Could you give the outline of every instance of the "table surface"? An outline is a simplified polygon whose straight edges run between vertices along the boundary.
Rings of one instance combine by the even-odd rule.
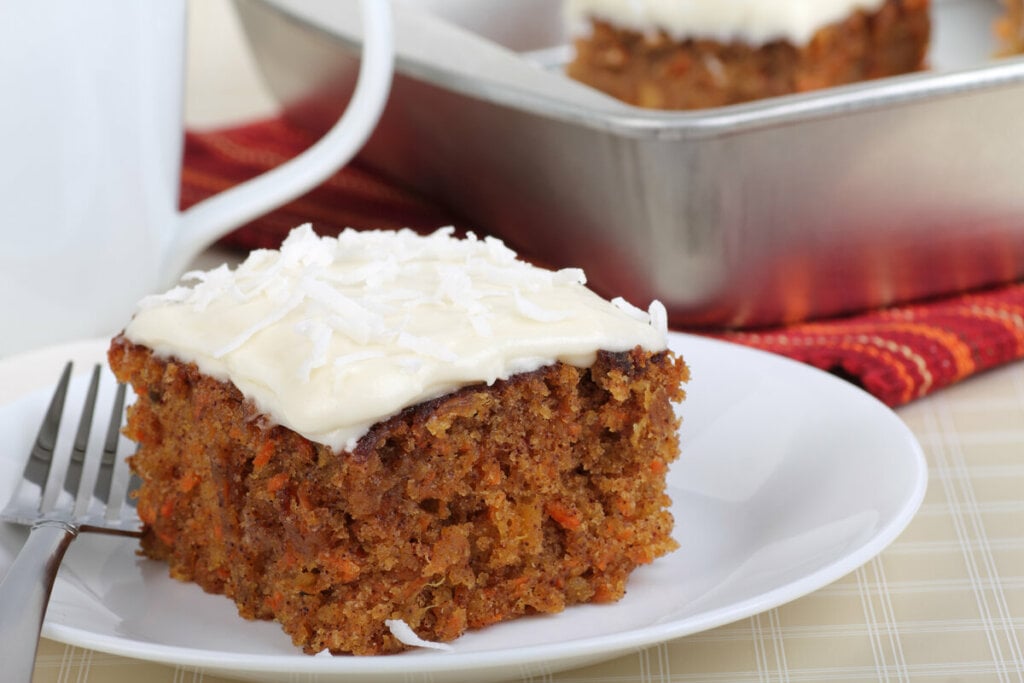
[[[686,681],[1024,681],[1024,364],[1015,363],[969,380],[897,411],[921,442],[929,463],[930,487],[920,511],[900,538],[880,555],[846,577],[806,597],[739,622],[677,640],[598,665],[530,680],[608,683]],[[193,0],[190,7],[190,43],[186,119],[191,127],[210,127],[274,112],[274,104],[257,77],[227,0]],[[133,660],[43,640],[37,659],[35,683],[90,683],[217,683],[228,680],[211,674]]]

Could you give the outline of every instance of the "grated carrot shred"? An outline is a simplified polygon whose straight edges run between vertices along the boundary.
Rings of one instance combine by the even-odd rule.
[[[549,501],[545,506],[545,510],[552,519],[562,527],[568,530],[574,530],[580,527],[581,521],[575,512],[559,501]]]
[[[274,493],[282,489],[288,483],[289,475],[282,472],[273,476],[268,479],[266,487],[269,492]]]

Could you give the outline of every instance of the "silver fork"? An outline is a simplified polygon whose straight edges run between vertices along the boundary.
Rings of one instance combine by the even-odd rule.
[[[131,483],[124,467],[120,467],[116,457],[125,396],[125,385],[118,385],[102,449],[89,449],[90,434],[100,381],[100,365],[94,368],[69,455],[65,458],[58,457],[57,438],[73,365],[69,362],[65,367],[28,458],[22,477],[9,503],[0,514],[2,520],[29,526],[31,530],[27,540],[0,585],[0,660],[3,664],[3,680],[31,681],[41,628],[56,575],[67,548],[80,531],[95,531],[138,536],[139,520],[129,508]]]

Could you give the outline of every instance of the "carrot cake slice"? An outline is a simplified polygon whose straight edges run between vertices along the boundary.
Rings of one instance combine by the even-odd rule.
[[[923,68],[930,35],[929,0],[567,0],[567,22],[575,37],[575,57],[566,71],[572,77],[633,105],[661,109],[693,109],[720,106],[915,71]]]
[[[548,271],[523,263],[497,239],[455,238],[448,229],[423,237],[410,232],[344,232],[336,238],[320,238],[307,226],[294,230],[279,250],[254,252],[237,268],[187,274],[183,285],[144,301],[108,351],[116,377],[131,384],[137,396],[125,432],[140,445],[130,464],[142,481],[138,496],[143,555],[169,563],[170,575],[232,598],[244,618],[276,620],[305,652],[383,654],[426,642],[451,641],[466,631],[524,615],[556,612],[576,603],[618,601],[632,570],[676,548],[664,477],[679,451],[677,410],[689,369],[667,346],[666,316],[659,303],[644,311],[619,300],[607,302],[586,288],[581,270]]]

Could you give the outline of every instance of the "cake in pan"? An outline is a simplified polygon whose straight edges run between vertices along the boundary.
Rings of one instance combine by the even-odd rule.
[[[656,302],[648,312],[592,294],[579,270],[546,271],[523,263],[497,239],[455,238],[446,230],[425,237],[408,232],[344,232],[336,238],[319,238],[307,226],[292,232],[279,251],[255,251],[240,267],[186,275],[187,285],[145,300],[108,352],[116,377],[132,385],[137,395],[125,432],[140,445],[130,464],[142,481],[138,496],[144,555],[169,563],[171,575],[233,598],[243,617],[278,620],[295,643],[309,652],[383,654],[425,641],[450,641],[466,631],[523,615],[556,612],[574,603],[615,601],[623,596],[630,571],[674,549],[665,476],[679,450],[676,411],[689,372],[684,361],[668,349],[664,310]]]
[[[930,37],[929,0],[567,0],[567,24],[575,35],[575,56],[566,70],[570,76],[631,104],[655,109],[695,109],[720,106],[922,70]]]

